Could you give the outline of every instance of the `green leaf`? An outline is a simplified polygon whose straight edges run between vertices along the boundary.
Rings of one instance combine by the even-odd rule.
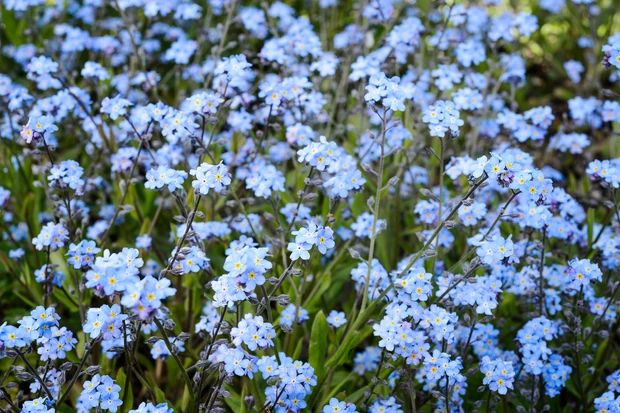
[[[299,359],[300,356],[304,347],[304,341],[305,340],[301,339],[299,341],[298,339],[293,354],[293,359]]]
[[[336,383],[332,388],[328,388],[329,393],[324,396],[318,405],[324,405],[328,403],[328,400],[337,395],[349,381],[355,377],[355,373],[351,372],[347,374],[348,373],[337,372],[334,376],[332,383]]]
[[[121,399],[123,402],[122,411],[126,412],[132,409],[133,405],[133,395],[131,383],[127,381],[127,377],[122,367],[118,371],[115,379],[117,383],[123,390],[122,398]]]
[[[361,342],[372,333],[372,328],[363,329],[362,327],[373,315],[378,308],[382,305],[383,301],[379,299],[371,302],[365,310],[361,312],[353,323],[352,327],[343,338],[336,351],[326,362],[326,367],[330,368],[334,368],[344,363],[347,355],[357,344]]]
[[[593,229],[595,221],[595,210],[592,208],[588,208],[587,213],[587,233],[588,247],[591,248],[593,241]]]
[[[79,311],[79,307],[70,300],[65,294],[65,292],[55,289],[52,294],[53,298],[62,304],[65,308],[74,313]],[[79,297],[75,297],[76,300]]]
[[[0,14],[2,18],[2,22],[4,26],[4,33],[13,45],[21,45],[24,41],[24,35],[26,24],[26,20],[23,18],[18,20],[13,12],[6,9],[2,7]]]
[[[228,390],[230,394],[229,396],[224,398],[225,403],[230,407],[232,411],[236,412],[240,412],[244,403],[240,395],[236,393],[231,389],[226,389]]]
[[[354,216],[358,216],[362,213],[367,211],[367,206],[366,204],[367,196],[364,195],[360,193],[354,194],[353,201],[351,206],[351,210]]]
[[[319,379],[325,374],[325,362],[327,353],[328,343],[329,327],[327,323],[326,318],[323,312],[319,311],[316,315],[312,326],[309,349],[309,362],[312,366]]]
[[[167,401],[166,398],[165,394],[159,387],[155,386],[154,386],[153,390],[155,394],[157,404],[158,403],[166,402]]]
[[[369,391],[370,386],[366,385],[348,396],[346,399],[347,402],[356,403],[360,401],[367,391]]]
[[[25,303],[29,306],[34,308],[35,307],[38,305],[32,301],[27,297],[19,292],[20,291],[15,290],[13,293]]]
[[[320,302],[321,299],[327,291],[329,289],[332,287],[332,278],[330,273],[326,273],[318,276],[321,278],[316,280],[317,284],[311,293],[311,295],[307,298],[307,302],[306,302],[303,307],[311,311],[322,304]]]

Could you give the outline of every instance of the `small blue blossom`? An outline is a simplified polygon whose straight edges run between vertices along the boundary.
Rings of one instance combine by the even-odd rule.
[[[69,236],[67,229],[61,224],[55,224],[50,222],[44,226],[37,237],[33,238],[32,242],[36,249],[40,251],[49,248],[53,251],[63,247]]]
[[[127,109],[132,103],[128,100],[117,96],[113,98],[106,97],[102,100],[101,107],[101,112],[108,115],[110,119],[115,120],[127,114]]]
[[[335,328],[338,328],[347,323],[347,321],[345,313],[341,311],[332,310],[328,315],[326,319],[329,325]]]
[[[325,413],[356,413],[357,411],[354,404],[341,401],[335,398],[331,398],[328,404],[324,406],[322,412]]]
[[[481,371],[484,375],[483,384],[488,385],[491,390],[503,395],[507,393],[508,389],[512,389],[514,381],[515,373],[511,361],[493,360],[486,356],[481,360]]]
[[[192,182],[192,186],[199,195],[207,195],[212,188],[216,192],[220,192],[231,183],[231,178],[227,168],[224,164],[212,165],[207,163],[203,163],[195,169],[190,170],[190,175],[196,178]]]
[[[149,170],[146,175],[147,180],[144,186],[148,189],[160,189],[165,186],[172,192],[183,187],[182,186],[184,181],[187,177],[187,173],[184,171],[180,171],[165,167],[166,166],[159,166],[155,169]]]

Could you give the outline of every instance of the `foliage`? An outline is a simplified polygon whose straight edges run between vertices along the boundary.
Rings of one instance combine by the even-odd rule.
[[[620,29],[614,0],[579,0],[418,2],[400,0],[281,2],[130,0],[4,0],[0,5],[0,206],[0,409],[17,412],[220,412],[454,412],[573,411],[620,412],[620,331],[618,325],[620,246],[620,160],[617,148],[620,120]]]

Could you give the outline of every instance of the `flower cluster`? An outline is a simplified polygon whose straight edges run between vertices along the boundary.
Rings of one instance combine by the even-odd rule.
[[[124,248],[120,253],[112,253],[108,250],[105,250],[102,256],[97,256],[91,268],[85,275],[85,286],[94,290],[96,294],[110,296],[118,293],[121,294],[125,292],[139,281],[139,272],[144,263],[140,257],[138,249],[128,248]]]
[[[208,195],[210,188],[217,192],[221,191],[230,184],[231,180],[227,167],[221,163],[217,165],[212,165],[207,163],[203,163],[195,169],[190,170],[190,175],[196,178],[192,182],[192,186],[199,195]],[[171,178],[178,179],[179,176],[184,176],[175,173],[171,173]]]
[[[448,131],[454,136],[458,135],[460,127],[465,123],[460,117],[460,112],[451,101],[443,101],[439,100],[434,104],[427,107],[424,111],[422,120],[429,125],[429,131],[432,136],[443,138]]]
[[[219,307],[228,305],[232,305],[236,302],[245,300],[251,294],[257,286],[261,286],[266,282],[265,273],[272,268],[272,263],[266,259],[268,252],[268,248],[254,248],[253,240],[248,238],[244,241],[231,246],[227,252],[224,268],[228,272],[212,282],[212,287],[214,291],[214,306]]]
[[[481,371],[484,375],[483,383],[489,386],[490,389],[501,394],[506,394],[508,390],[513,388],[515,373],[511,362],[502,360],[492,360],[486,355],[481,361]]]
[[[404,100],[411,98],[411,89],[407,89],[400,86],[400,78],[396,77],[388,79],[383,71],[373,75],[369,78],[369,83],[366,87],[366,91],[365,100],[370,103],[377,103],[381,102],[384,107],[392,111],[404,111],[405,107]]]
[[[608,39],[608,43],[603,46],[602,50],[605,56],[604,59],[605,64],[613,66],[620,70],[620,33],[616,33]]]
[[[320,253],[324,255],[335,246],[334,238],[334,234],[331,228],[327,227],[318,226],[313,222],[309,222],[307,227],[303,227],[291,233],[295,236],[295,241],[288,244],[287,248],[291,253],[290,258],[293,262],[298,259],[307,260],[311,259],[309,250],[314,246],[316,246]]]
[[[92,409],[102,410],[106,410],[113,413],[116,412],[123,402],[120,398],[121,387],[117,384],[114,381],[110,376],[96,374],[89,380],[84,382],[83,389],[77,401],[77,407],[78,411],[88,412]]]
[[[88,268],[94,263],[96,254],[102,251],[96,245],[95,241],[85,239],[76,244],[73,243],[69,245],[69,250],[67,253],[68,258],[67,261],[75,269]]]
[[[68,239],[68,230],[60,223],[56,224],[52,222],[48,222],[41,230],[38,236],[32,239],[32,243],[38,251],[49,249],[53,251],[62,247]]]
[[[272,325],[264,322],[262,317],[258,316],[255,317],[250,314],[246,314],[243,320],[240,321],[231,331],[231,335],[234,345],[239,346],[244,343],[251,352],[259,348],[264,349],[273,345],[273,339],[275,336],[275,331]]]
[[[149,0],[87,1],[3,0],[0,33],[0,272],[0,367],[0,410],[30,413],[125,411],[130,413],[213,412],[362,412],[577,411],[620,412],[620,360],[616,351],[620,282],[620,154],[616,140],[620,126],[620,48],[616,4],[607,0],[565,0],[442,2],[397,1],[238,2],[229,0]]]
[[[50,185],[61,188],[65,188],[67,187],[75,191],[80,192],[84,183],[82,178],[83,172],[83,168],[76,162],[72,160],[68,160],[60,163],[60,164],[52,166],[48,178]]]
[[[305,399],[317,382],[313,367],[306,363],[295,361],[281,352],[278,357],[272,356],[267,356],[263,357],[257,361],[257,366],[262,376],[274,384],[266,388],[266,398],[275,408],[275,412],[296,412],[303,411],[307,406]]]
[[[163,166],[157,166],[159,167],[149,170],[146,174],[146,180],[145,187],[148,189],[160,189],[165,186],[171,192],[181,188],[184,181],[187,177],[187,173],[184,171],[179,171]]]

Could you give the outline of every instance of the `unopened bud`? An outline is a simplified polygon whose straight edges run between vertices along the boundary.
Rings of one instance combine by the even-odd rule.
[[[426,188],[421,188],[420,191],[421,194],[426,197],[435,200],[437,200],[437,198],[434,194],[433,192]]]
[[[348,249],[350,254],[354,259],[359,260],[361,259],[361,256],[358,251],[352,248],[350,248]]]
[[[388,186],[396,186],[398,183],[400,179],[398,176],[394,176],[390,178],[388,182]]]

